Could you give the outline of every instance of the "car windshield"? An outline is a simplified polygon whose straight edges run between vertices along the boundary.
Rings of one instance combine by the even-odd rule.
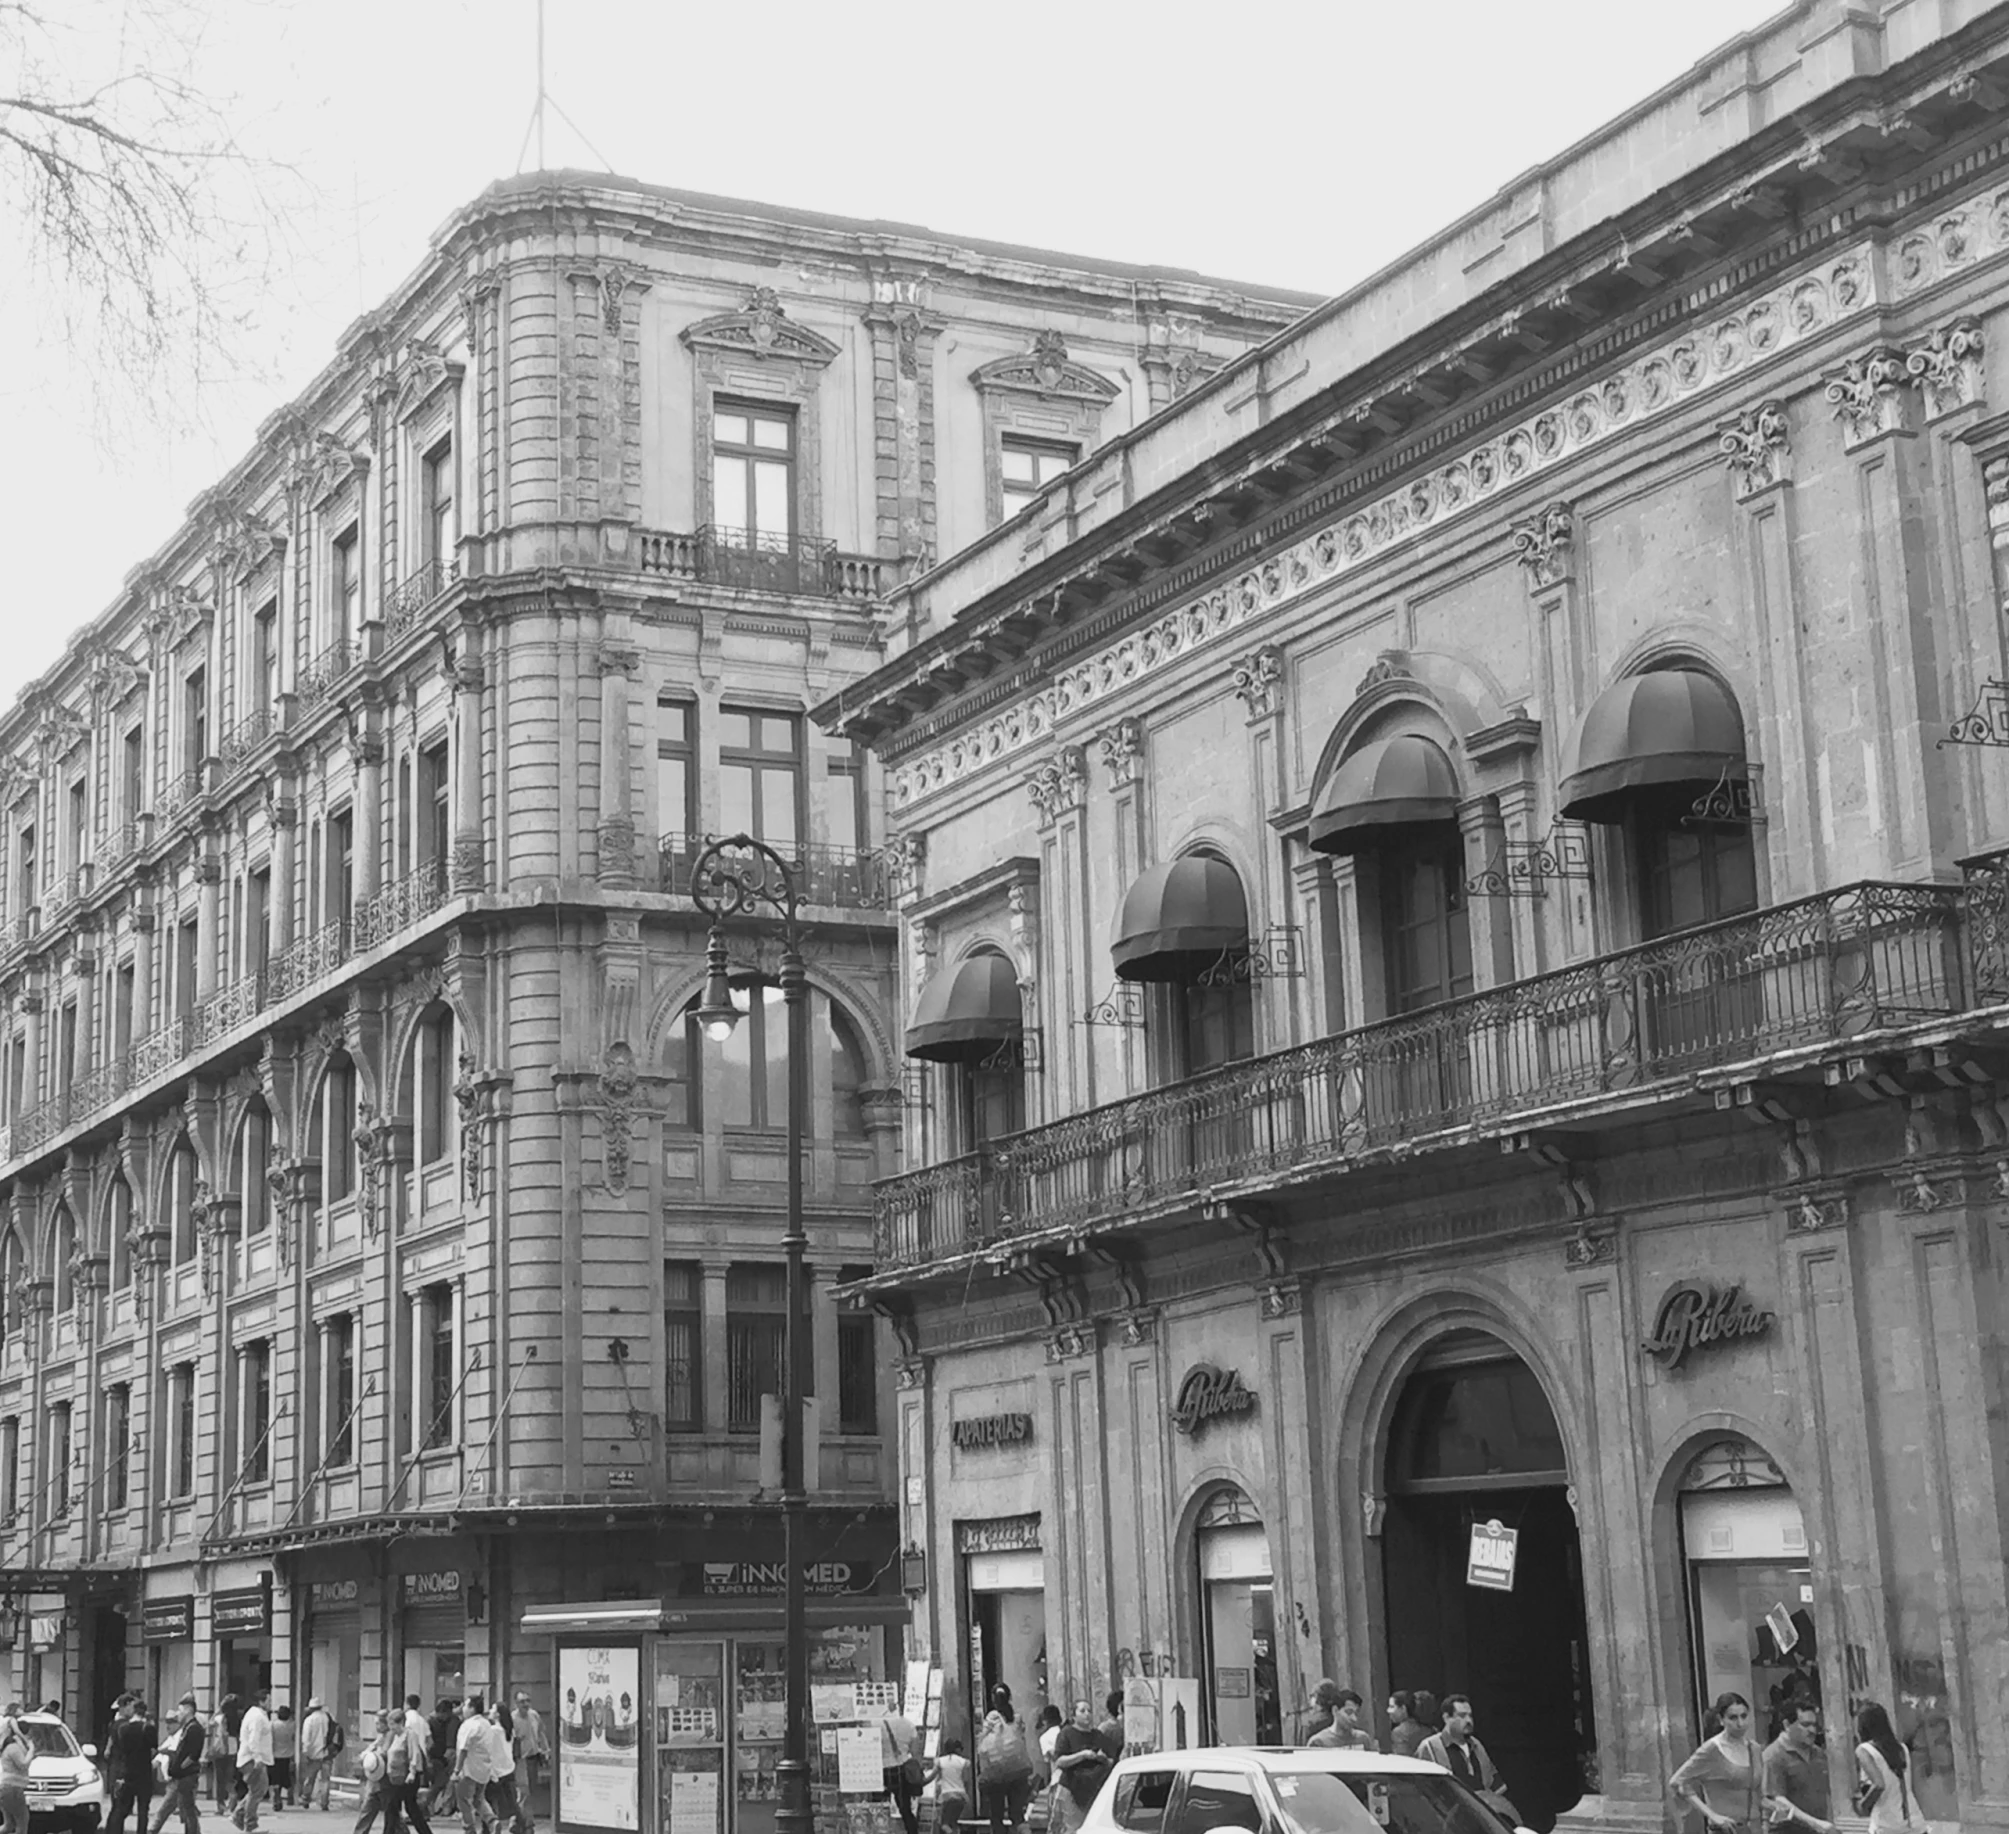
[[[1305,1770],[1272,1772],[1271,1781],[1288,1824],[1299,1834],[1460,1834],[1503,1834],[1502,1825],[1471,1793],[1450,1776],[1421,1773],[1330,1772]]]
[[[58,1722],[42,1721],[22,1721],[21,1729],[34,1749],[34,1756],[66,1757],[78,1756],[78,1745],[67,1727]]]

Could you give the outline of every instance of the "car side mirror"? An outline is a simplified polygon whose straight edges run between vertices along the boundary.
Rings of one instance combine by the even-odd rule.
[[[87,1743],[80,1746],[81,1753],[84,1757],[94,1759],[99,1755],[99,1749],[97,1745],[91,1743]]]

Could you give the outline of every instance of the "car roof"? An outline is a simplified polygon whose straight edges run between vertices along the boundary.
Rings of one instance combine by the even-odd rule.
[[[1258,1768],[1268,1771],[1323,1771],[1338,1774],[1348,1773],[1448,1775],[1441,1766],[1417,1758],[1359,1750],[1290,1747],[1225,1746],[1137,1754],[1122,1761],[1127,1768],[1184,1768],[1229,1767]]]

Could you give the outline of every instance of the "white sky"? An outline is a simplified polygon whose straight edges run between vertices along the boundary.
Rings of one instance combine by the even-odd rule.
[[[548,90],[617,173],[689,188],[1330,293],[1351,285],[1776,11],[1762,0],[1433,0],[1258,0],[1232,7],[1171,0],[975,7],[966,0],[878,0],[809,6],[794,0],[547,0]],[[125,574],[171,535],[191,499],[246,453],[257,424],[326,365],[340,331],[421,263],[431,232],[489,182],[517,170],[534,93],[534,0],[214,0],[202,72],[214,92],[241,98],[246,143],[295,164],[305,193],[290,235],[298,257],[246,328],[238,376],[202,386],[170,423],[136,413],[108,434],[83,407],[89,388],[61,345],[50,304],[19,285],[19,251],[0,250],[0,414],[0,546],[10,559],[0,597],[0,707],[54,661],[72,634],[110,605]],[[547,164],[603,163],[554,115]]]

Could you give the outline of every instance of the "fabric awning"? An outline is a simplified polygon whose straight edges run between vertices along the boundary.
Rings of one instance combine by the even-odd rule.
[[[1189,982],[1229,950],[1247,946],[1248,918],[1242,883],[1234,868],[1212,855],[1193,854],[1147,869],[1134,881],[1124,899],[1111,945],[1117,976],[1132,982]]]
[[[931,976],[921,990],[904,1040],[907,1056],[937,1062],[978,1062],[1023,1036],[1023,1008],[1016,969],[1005,956],[985,950]]]
[[[1450,761],[1439,746],[1418,734],[1399,733],[1372,740],[1343,758],[1316,802],[1309,822],[1308,844],[1326,853],[1349,853],[1371,845],[1392,830],[1456,820],[1457,783]]]
[[[1629,802],[1638,792],[1660,788],[1713,785],[1745,764],[1745,736],[1740,712],[1730,692],[1714,677],[1691,669],[1666,669],[1623,678],[1604,691],[1586,712],[1577,737],[1575,767],[1561,785],[1561,814],[1573,819],[1604,823],[1622,821]]]

